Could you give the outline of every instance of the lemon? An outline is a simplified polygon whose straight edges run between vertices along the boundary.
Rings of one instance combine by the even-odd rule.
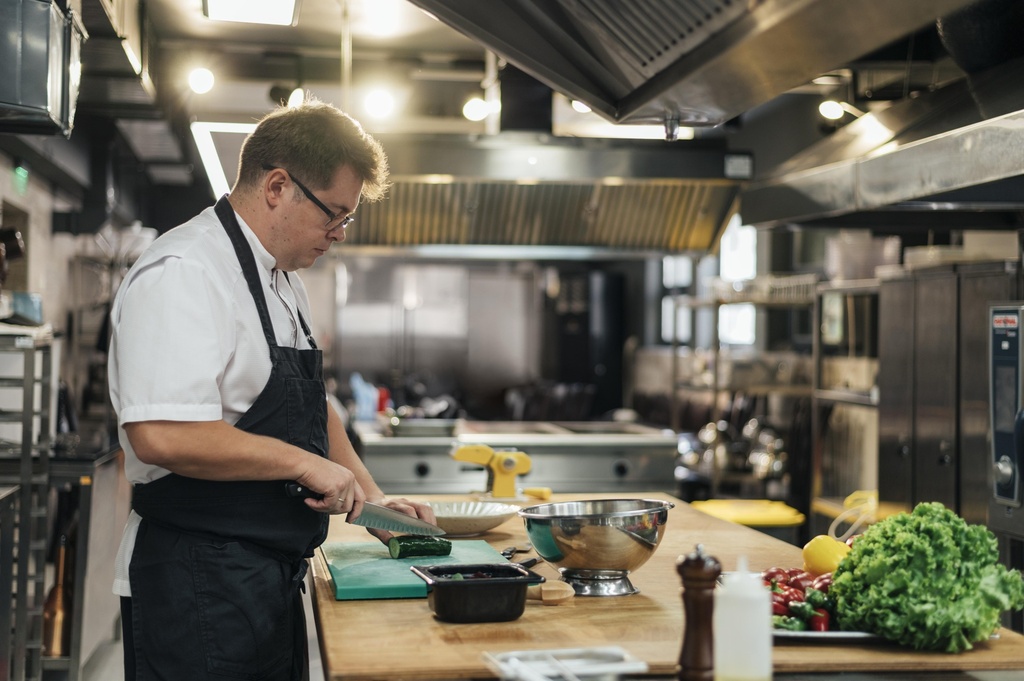
[[[813,538],[803,547],[802,554],[804,562],[804,569],[814,575],[818,575],[833,572],[845,556],[849,553],[850,549],[845,543],[827,535],[818,535]]]

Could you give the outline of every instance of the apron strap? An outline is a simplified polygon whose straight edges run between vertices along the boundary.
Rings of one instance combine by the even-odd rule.
[[[296,312],[298,316],[299,322],[307,340],[307,341],[312,349],[318,349],[311,332],[300,310],[296,306]],[[287,272],[284,272],[284,276],[290,287],[291,283]]]
[[[234,210],[228,201],[226,195],[219,199],[215,207],[215,211],[230,239],[237,256],[250,291],[255,303],[264,333],[270,347],[277,347],[276,339],[258,269],[251,248],[244,235],[237,221]]]

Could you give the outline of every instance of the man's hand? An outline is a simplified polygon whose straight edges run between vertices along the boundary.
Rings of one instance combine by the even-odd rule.
[[[296,482],[312,491],[322,495],[321,499],[308,498],[304,500],[307,506],[316,511],[332,514],[356,513],[356,518],[361,510],[365,495],[353,472],[346,468],[325,458],[314,456],[310,456],[310,464],[306,472],[297,478]]]

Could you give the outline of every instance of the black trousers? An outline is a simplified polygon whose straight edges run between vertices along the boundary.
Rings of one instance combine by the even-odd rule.
[[[137,681],[136,673],[135,652],[133,634],[132,603],[131,598],[121,596],[120,601],[124,666],[124,681]],[[303,667],[302,677],[303,681],[309,681],[309,666],[307,662]],[[305,626],[301,629],[305,634]],[[305,645],[305,639],[302,644]]]
[[[136,681],[136,674],[135,655],[133,635],[132,608],[131,598],[121,596],[120,601],[122,632],[122,637],[124,661],[124,677],[125,681]]]

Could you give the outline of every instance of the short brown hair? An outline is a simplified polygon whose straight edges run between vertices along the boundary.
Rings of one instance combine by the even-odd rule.
[[[337,169],[348,165],[363,182],[362,196],[367,202],[382,199],[390,184],[387,158],[380,143],[366,132],[358,122],[332,105],[313,100],[294,108],[280,107],[262,118],[254,131],[244,142],[241,150],[236,188],[250,188],[256,185],[267,166],[282,167],[310,186],[319,189],[329,186]]]

